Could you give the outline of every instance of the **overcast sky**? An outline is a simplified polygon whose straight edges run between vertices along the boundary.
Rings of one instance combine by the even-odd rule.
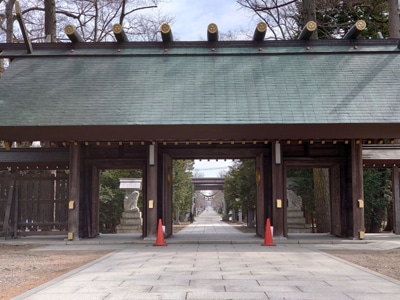
[[[194,172],[200,174],[198,175],[203,175],[200,177],[222,177],[218,175],[222,172],[225,173],[229,170],[229,166],[233,164],[232,160],[217,160],[219,161],[213,160],[195,160]]]
[[[158,5],[162,13],[168,13],[174,20],[171,27],[174,38],[181,41],[198,41],[207,39],[207,26],[211,23],[217,24],[219,32],[226,33],[230,31],[234,32],[238,32],[243,29],[244,30],[254,29],[258,21],[253,18],[251,13],[239,7],[235,0],[166,0]],[[247,39],[242,35],[238,35],[238,39]]]

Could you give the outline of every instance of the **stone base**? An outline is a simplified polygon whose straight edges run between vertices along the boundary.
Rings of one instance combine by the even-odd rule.
[[[304,212],[298,209],[289,208],[287,211],[287,215],[288,233],[310,233],[312,232],[310,224],[306,224],[306,220],[304,217]]]
[[[120,225],[117,226],[117,233],[141,233],[142,231],[142,220],[140,211],[137,209],[135,209],[131,211],[125,211],[122,213],[122,217],[120,221]]]

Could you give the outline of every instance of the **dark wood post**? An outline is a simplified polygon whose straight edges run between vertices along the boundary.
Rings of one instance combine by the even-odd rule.
[[[257,196],[256,194],[257,199],[256,206],[256,231],[257,235],[263,237],[265,232],[266,218],[271,218],[271,216],[266,216],[265,211],[265,194],[264,187],[265,189],[264,168],[264,154],[262,153],[256,156],[256,188]]]
[[[79,240],[79,215],[80,193],[81,155],[81,146],[77,143],[71,143],[70,150],[70,163],[69,186],[69,193],[68,216],[68,240]]]
[[[169,236],[173,234],[173,230],[172,209],[173,211],[172,202],[172,158],[167,154],[163,154],[163,173],[162,171],[163,177],[163,183],[162,181],[163,189],[162,210],[163,223],[165,226],[166,235]]]
[[[17,0],[15,3],[16,17],[20,26],[21,31],[23,36],[24,41],[27,51],[28,54],[32,54],[33,52],[33,50],[31,42],[28,36],[28,32],[25,25],[19,3]]]
[[[331,207],[331,233],[338,237],[342,237],[342,219],[341,208],[340,173],[340,165],[336,165],[332,167],[331,166],[329,175],[330,183]]]
[[[399,167],[395,166],[392,171],[392,182],[393,212],[393,216],[394,232],[396,235],[400,235],[400,188],[399,171]]]
[[[6,239],[7,239],[9,230],[9,220],[10,222],[12,204],[14,197],[14,193],[16,189],[16,177],[15,175],[10,179],[10,184],[8,190],[8,194],[5,212],[3,223],[3,234],[5,238]],[[16,232],[13,234],[17,234]]]
[[[272,209],[273,215],[272,222],[271,226],[274,226],[274,236],[282,237],[287,235],[285,231],[285,222],[286,198],[284,184],[284,170],[282,162],[282,153],[281,144],[278,142],[272,146]]]
[[[363,179],[363,172],[362,149],[362,145],[360,141],[352,140],[351,149],[351,178],[352,190],[353,230],[352,234],[353,238],[359,239],[363,239],[365,231],[364,218],[364,202]]]
[[[100,230],[99,225],[100,202],[99,197],[100,183],[99,185],[100,177],[100,173],[97,167],[93,166],[91,172],[92,170],[91,183],[91,210],[90,214],[91,218],[90,219],[91,221],[89,233],[89,237],[95,237],[99,234]]]
[[[146,238],[155,238],[157,233],[158,216],[157,211],[158,204],[157,200],[158,186],[158,150],[157,144],[151,144],[149,146],[147,168],[147,199],[146,203],[147,217],[146,224],[147,222],[147,227]]]

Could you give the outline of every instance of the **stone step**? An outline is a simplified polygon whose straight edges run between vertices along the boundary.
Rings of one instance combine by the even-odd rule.
[[[142,231],[142,227],[140,226],[130,226],[118,225],[116,229],[117,229],[117,233],[141,233]]]
[[[118,234],[129,233],[140,233],[142,232],[141,228],[139,229],[118,229],[117,227],[117,232]]]
[[[312,232],[311,228],[288,228],[288,233],[312,233]]]
[[[294,218],[288,218],[287,221],[288,224],[305,224],[306,222],[305,218],[303,217],[296,218],[298,217]]]
[[[126,226],[141,226],[142,224],[142,220],[140,219],[120,219],[120,224]]]
[[[141,217],[141,212],[135,211],[124,211],[122,214],[122,218],[125,219],[140,219]]]
[[[306,225],[306,220],[304,217],[304,212],[298,209],[288,209],[287,211],[287,215],[288,233],[311,233],[311,226],[307,224]]]
[[[304,212],[300,210],[287,210],[287,218],[298,217],[304,217]]]

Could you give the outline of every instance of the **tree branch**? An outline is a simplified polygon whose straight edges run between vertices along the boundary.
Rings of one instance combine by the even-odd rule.
[[[155,5],[150,6],[142,7],[141,7],[133,9],[125,14],[125,16],[126,16],[136,11],[147,9],[153,8],[157,8],[159,6]]]

